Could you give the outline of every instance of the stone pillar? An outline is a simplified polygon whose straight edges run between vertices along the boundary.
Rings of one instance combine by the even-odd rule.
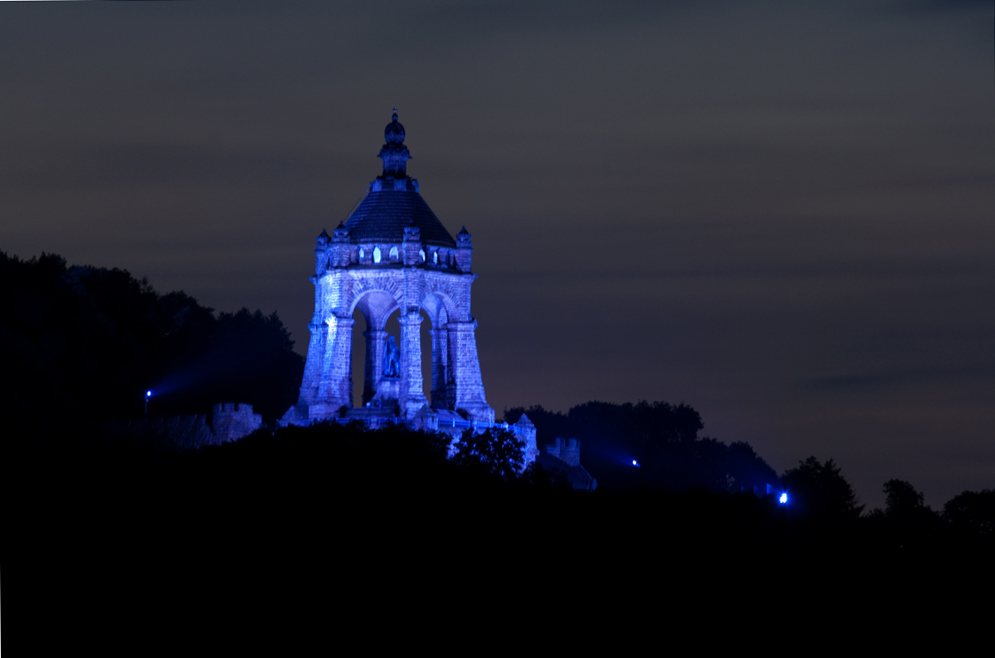
[[[428,402],[423,391],[423,381],[421,367],[420,325],[422,321],[421,314],[416,310],[399,316],[401,334],[400,357],[400,396],[399,400],[402,417],[406,419],[411,418]]]
[[[465,225],[456,236],[457,248],[454,253],[456,268],[460,271],[466,273],[471,272],[472,262],[472,237],[466,230]]]
[[[429,330],[432,341],[432,374],[431,407],[435,409],[448,409],[452,408],[447,385],[448,381],[448,331],[443,328]]]
[[[351,363],[353,318],[332,316],[326,320],[327,330],[321,375],[316,400],[310,405],[309,416],[311,420],[335,417],[341,406],[352,407],[352,388]]]
[[[345,267],[349,265],[350,261],[350,252],[351,246],[349,240],[349,231],[345,228],[344,223],[340,222],[339,226],[334,230],[333,234],[331,247],[329,250],[329,267]]]
[[[384,346],[387,335],[386,331],[371,330],[363,333],[366,343],[366,350],[364,376],[364,388],[362,400],[363,405],[370,401],[376,393],[378,383],[382,375],[383,366]]]
[[[312,404],[317,398],[325,347],[325,340],[327,336],[326,326],[322,323],[313,321],[309,325],[310,339],[299,398],[299,404]]]
[[[494,410],[486,403],[480,370],[475,338],[476,321],[466,322],[457,322],[451,321],[447,324],[450,347],[451,371],[454,376],[455,392],[454,409],[465,409],[473,420],[494,423]]]
[[[402,248],[402,257],[404,265],[410,267],[418,266],[422,264],[421,253],[422,247],[420,239],[420,229],[414,226],[409,226],[404,228]]]

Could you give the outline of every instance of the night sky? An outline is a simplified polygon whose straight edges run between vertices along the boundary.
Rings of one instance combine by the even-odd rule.
[[[912,482],[935,508],[965,489],[995,488],[995,8],[991,1],[892,0],[673,2],[469,2],[255,3],[3,3],[0,7],[0,250],[24,258],[54,251],[73,263],[126,268],[164,292],[180,289],[221,312],[246,307],[279,312],[303,353],[312,310],[313,238],[346,218],[382,167],[377,157],[392,107],[397,106],[423,197],[453,235],[465,224],[474,238],[474,313],[487,398],[500,417],[505,407],[538,404],[559,411],[589,400],[686,402],[702,413],[706,434],[727,442],[746,440],[779,472],[810,455],[837,461],[865,504],[881,506],[883,481],[896,477]]]

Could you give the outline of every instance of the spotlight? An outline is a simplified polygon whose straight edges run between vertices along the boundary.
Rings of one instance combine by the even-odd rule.
[[[779,504],[787,504],[788,500],[788,496],[787,493],[781,493],[778,499]]]
[[[640,464],[636,461],[638,460],[632,459],[631,462],[632,466],[638,468],[640,467]]]

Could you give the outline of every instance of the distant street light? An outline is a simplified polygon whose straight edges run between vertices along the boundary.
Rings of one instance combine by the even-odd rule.
[[[145,396],[145,416],[147,416],[148,408],[148,403],[150,398],[152,394],[151,390],[147,390]]]

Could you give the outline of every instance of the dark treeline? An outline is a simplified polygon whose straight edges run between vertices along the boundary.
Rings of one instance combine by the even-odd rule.
[[[555,437],[580,439],[582,462],[602,486],[613,488],[657,488],[674,490],[701,489],[717,492],[757,491],[765,494],[767,485],[778,485],[778,475],[745,441],[728,445],[711,438],[698,436],[704,425],[697,411],[684,403],[676,406],[663,402],[644,402],[619,404],[591,402],[573,407],[565,414],[547,411],[540,406],[505,410],[505,419],[514,424],[524,412],[536,426],[540,443],[551,443]]]
[[[125,270],[68,265],[60,256],[47,254],[25,261],[0,253],[0,360],[0,395],[3,413],[13,424],[63,420],[71,425],[137,416],[143,414],[145,390],[153,390],[152,408],[157,415],[204,413],[217,401],[248,402],[269,421],[280,415],[295,402],[303,368],[303,358],[293,351],[291,337],[275,313],[269,316],[243,309],[234,313],[215,313],[181,291],[159,295],[146,280],[137,280]]]
[[[689,406],[645,401],[634,404],[586,403],[571,408],[567,413],[550,412],[538,406],[505,410],[506,421],[515,422],[524,412],[536,426],[540,443],[551,443],[555,437],[580,439],[582,463],[598,480],[600,489],[675,495],[679,492],[727,494],[753,493],[770,503],[782,492],[788,495],[788,503],[778,506],[778,514],[798,532],[823,533],[862,538],[868,548],[899,548],[906,553],[945,550],[961,539],[995,540],[995,490],[966,491],[947,502],[941,512],[932,510],[912,484],[894,478],[883,484],[887,508],[867,511],[832,458],[824,463],[812,456],[779,475],[744,441],[728,445],[711,438],[697,436],[704,426],[699,413]]]

